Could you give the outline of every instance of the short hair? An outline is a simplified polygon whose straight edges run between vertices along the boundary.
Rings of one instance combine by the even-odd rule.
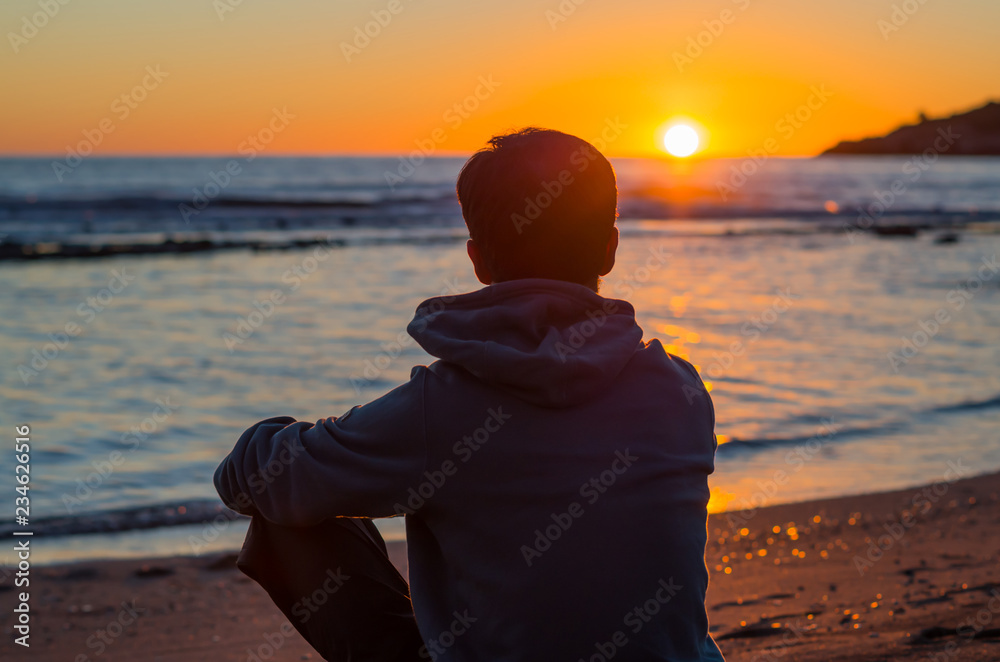
[[[593,286],[597,283],[617,216],[617,189],[614,169],[605,157],[588,142],[566,133],[533,127],[491,138],[488,146],[473,155],[463,167],[457,181],[457,193],[469,232],[496,281],[530,278],[549,278]]]

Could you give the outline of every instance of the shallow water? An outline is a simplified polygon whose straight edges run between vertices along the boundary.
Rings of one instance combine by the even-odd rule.
[[[0,264],[0,339],[5,365],[0,387],[5,427],[32,426],[32,519],[40,532],[81,534],[196,522],[216,516],[218,503],[211,481],[214,468],[246,427],[264,417],[285,414],[309,420],[340,414],[407,379],[412,365],[430,360],[403,332],[416,306],[425,297],[477,288],[461,242],[397,243],[331,249],[148,256]],[[1000,469],[1000,274],[994,271],[1000,240],[990,224],[962,232],[958,243],[936,244],[933,232],[907,240],[811,231],[810,221],[790,219],[712,222],[621,222],[623,239],[617,265],[601,292],[633,301],[647,340],[655,336],[700,367],[714,398],[721,444],[712,482],[714,510],[889,489],[941,479],[951,463],[975,474]],[[204,551],[237,541],[242,524],[175,528],[147,534],[79,538],[81,550],[96,554]],[[46,539],[52,560],[72,555],[72,536]],[[0,455],[0,473],[12,475],[12,457]],[[77,324],[79,333],[62,343],[67,323]],[[279,304],[264,304],[277,289],[285,296]],[[386,524],[391,536],[401,536],[399,521]]]

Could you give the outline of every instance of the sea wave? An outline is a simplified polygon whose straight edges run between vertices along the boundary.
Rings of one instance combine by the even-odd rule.
[[[232,511],[215,499],[180,500],[132,507],[34,519],[31,524],[35,535],[51,538],[76,535],[116,533],[137,530],[200,524],[223,526],[227,522],[246,517]],[[915,412],[912,418],[885,421],[879,424],[842,427],[830,423],[821,432],[780,437],[743,438],[735,436],[719,447],[718,452],[722,455],[737,453],[752,453],[767,449],[802,446],[815,442],[823,444],[853,441],[859,438],[903,433],[912,425],[921,423],[925,416],[940,414],[954,414],[987,408],[1000,408],[1000,394],[986,398],[928,408]],[[10,524],[0,524],[0,536],[9,535],[17,528]]]
[[[829,442],[840,443],[866,437],[875,437],[903,433],[915,426],[925,424],[929,419],[941,414],[959,414],[993,408],[1000,408],[1000,394],[977,400],[964,400],[957,403],[924,408],[913,411],[905,417],[898,417],[866,425],[842,427],[831,422],[821,427],[820,431],[813,434],[761,437],[757,438],[732,435],[718,448],[718,453],[726,454],[757,451],[782,447],[799,446],[817,441],[825,444]]]

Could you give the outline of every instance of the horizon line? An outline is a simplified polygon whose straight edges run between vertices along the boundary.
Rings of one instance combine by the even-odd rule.
[[[104,154],[92,154],[83,158],[87,160],[135,158],[234,158],[245,160],[245,155],[234,152],[112,152]],[[408,154],[396,152],[276,152],[256,155],[254,159],[297,158],[337,158],[406,159]],[[649,153],[604,154],[609,159],[636,159],[659,160],[680,163],[719,159],[742,159],[751,156],[745,153],[726,153],[699,155],[680,158],[664,153],[647,152]],[[0,159],[66,159],[66,153],[46,152],[0,152]],[[450,159],[471,157],[477,151],[449,152],[442,151],[429,155],[424,155],[424,159]],[[770,155],[769,158],[782,159],[792,159],[815,158],[824,155],[821,153],[801,154]]]

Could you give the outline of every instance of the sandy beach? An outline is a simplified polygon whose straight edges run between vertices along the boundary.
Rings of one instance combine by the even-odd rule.
[[[707,561],[713,574],[708,599],[712,631],[729,662],[784,659],[802,661],[950,660],[983,662],[1000,658],[1000,473],[956,481],[949,474],[933,485],[873,495],[828,499],[710,516]],[[205,557],[181,557],[77,563],[36,569],[32,578],[34,612],[30,651],[15,645],[11,611],[4,611],[0,658],[19,660],[65,660],[236,661],[321,659],[290,627],[262,589],[235,570],[235,553]],[[406,572],[405,544],[391,544],[393,561]],[[0,589],[11,603],[13,574],[6,573]]]

